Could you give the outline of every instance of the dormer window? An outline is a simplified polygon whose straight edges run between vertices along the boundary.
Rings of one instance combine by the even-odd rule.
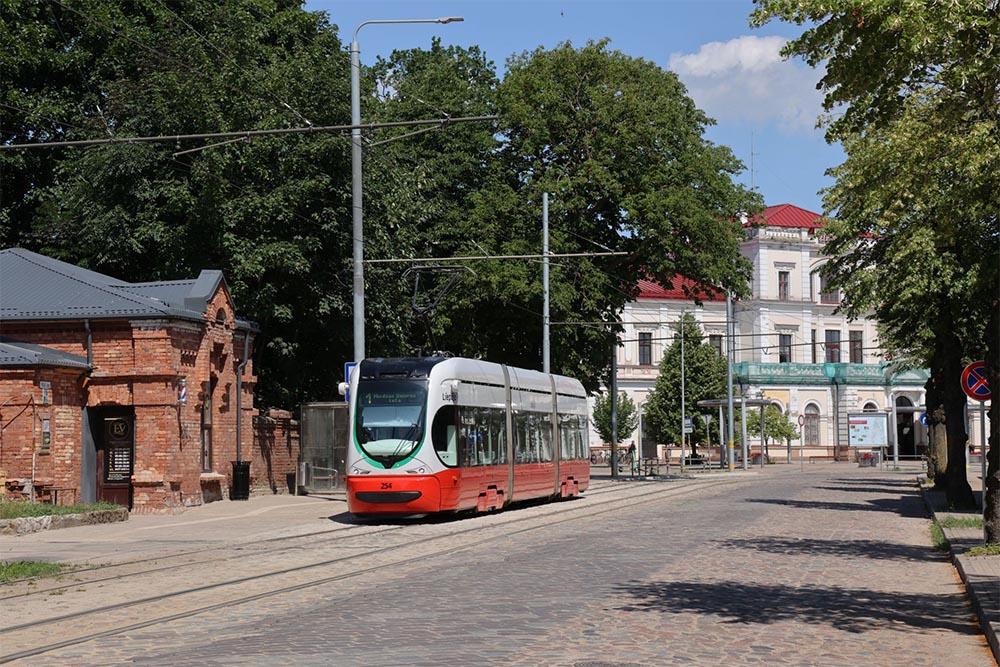
[[[215,317],[215,321],[217,324],[224,325],[226,324],[227,320],[225,309],[220,308],[217,312]]]

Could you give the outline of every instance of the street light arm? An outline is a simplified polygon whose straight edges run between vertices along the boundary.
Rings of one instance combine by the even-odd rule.
[[[374,24],[394,24],[417,23],[428,23],[445,24],[455,22],[464,22],[464,17],[451,16],[453,17],[441,17],[433,19],[397,19],[375,20],[368,20],[359,24],[354,32],[353,36],[352,47],[357,44],[357,35],[361,28],[367,25]]]

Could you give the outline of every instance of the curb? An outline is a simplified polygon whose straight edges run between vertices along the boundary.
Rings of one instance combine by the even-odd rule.
[[[965,553],[972,547],[982,545],[982,529],[956,528],[941,527],[948,542],[951,562],[958,572],[984,635],[995,659],[1000,664],[1000,556],[969,556]],[[935,522],[950,514],[965,516],[959,513],[948,512],[944,492],[931,491],[924,478],[918,480],[924,501]]]
[[[47,530],[69,528],[79,526],[100,524],[127,521],[129,517],[129,512],[127,508],[123,507],[119,509],[104,510],[75,514],[26,517],[0,520],[0,535],[23,535]]]

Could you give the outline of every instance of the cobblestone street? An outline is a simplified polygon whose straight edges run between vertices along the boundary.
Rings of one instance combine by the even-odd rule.
[[[700,481],[671,497],[636,498],[632,505],[537,529],[510,532],[502,537],[330,584],[168,623],[40,656],[45,664],[228,665],[508,665],[550,667],[677,665],[945,665],[956,667],[995,665],[952,564],[931,547],[927,514],[913,475],[837,464],[821,464],[805,469],[776,466],[723,485]],[[38,664],[37,657],[14,664]],[[561,505],[578,507],[584,500]]]

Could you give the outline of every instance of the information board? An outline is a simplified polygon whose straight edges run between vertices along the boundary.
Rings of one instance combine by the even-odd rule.
[[[888,415],[883,413],[857,413],[848,415],[848,426],[849,446],[854,447],[875,448],[888,446],[887,429]]]

